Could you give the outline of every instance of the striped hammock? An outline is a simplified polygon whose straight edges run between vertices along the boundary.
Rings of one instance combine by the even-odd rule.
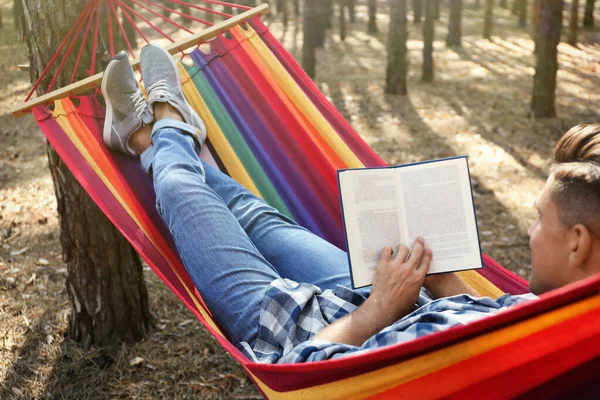
[[[71,97],[55,101],[53,110],[42,105],[32,110],[36,120],[51,144],[91,197],[154,271],[244,368],[265,397],[274,399],[433,398],[447,397],[462,398],[552,397],[562,393],[583,393],[600,367],[600,278],[593,278],[547,294],[537,301],[529,302],[483,320],[415,340],[347,358],[305,364],[267,365],[250,362],[227,339],[214,321],[182,264],[169,233],[155,209],[155,199],[151,180],[141,169],[137,160],[108,151],[102,143],[103,109],[95,96]],[[209,54],[196,49],[179,64],[186,97],[206,123],[209,134],[202,156],[269,203],[313,232],[341,248],[345,247],[335,172],[339,168],[385,165],[327,100],[301,68],[257,17],[211,40]],[[464,272],[462,276],[481,293],[496,297],[505,292],[519,294],[528,291],[526,282],[484,255],[484,270]]]

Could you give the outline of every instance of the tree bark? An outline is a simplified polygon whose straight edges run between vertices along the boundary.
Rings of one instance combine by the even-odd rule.
[[[316,14],[314,20],[314,25],[312,25],[312,29],[316,30],[316,41],[315,43],[318,48],[322,48],[325,45],[327,29],[332,28],[332,18],[334,13],[333,4],[333,0],[323,0],[316,3],[313,10]]]
[[[300,6],[300,0],[293,0],[294,8],[294,14],[296,18],[300,17],[301,13]]]
[[[288,4],[287,0],[278,0],[277,3],[277,14],[282,14],[282,22],[284,26],[287,26],[288,24],[289,17]]]
[[[562,20],[563,0],[539,0],[539,23],[537,24],[536,57],[536,70],[535,74],[531,109],[535,118],[551,118],[556,116],[555,101],[556,80],[558,67],[558,52],[557,48],[560,38]]]
[[[386,82],[385,93],[407,95],[407,72],[408,68],[407,49],[407,41],[408,37],[407,24],[407,0],[390,0],[390,23],[388,45],[388,56],[386,72]]]
[[[438,19],[439,21],[440,16],[441,0],[435,0],[434,5],[434,14],[436,22]]]
[[[215,19],[215,15],[213,12],[207,11],[205,13],[205,18],[207,22],[214,23]],[[213,10],[213,4],[211,3],[207,3],[203,5],[203,6],[209,10]]]
[[[517,0],[518,10],[519,22],[519,26],[524,29],[527,25],[527,17],[529,5],[528,4],[528,0]]]
[[[303,39],[302,62],[302,67],[310,77],[314,79],[316,76],[316,51],[319,33],[315,26],[319,23],[318,9],[317,8],[321,0],[304,0],[303,27]]]
[[[377,0],[368,0],[368,33],[373,34],[379,33],[378,32],[377,23],[376,24],[377,14]]]
[[[423,10],[423,0],[412,0],[413,19],[413,23],[418,24],[420,24],[422,20]]]
[[[348,3],[347,4],[348,0],[338,0],[339,22],[340,35],[340,39],[341,41],[345,41],[346,35],[346,11]]]
[[[494,4],[494,0],[486,0],[485,6],[484,17],[484,23],[483,38],[486,39],[491,40],[492,36],[493,26],[493,16]]]
[[[431,82],[434,78],[434,62],[433,58],[435,26],[434,4],[435,0],[424,0],[425,21],[423,25],[423,40],[424,44],[423,51],[423,59],[422,80],[425,82]]]
[[[355,23],[356,13],[356,1],[354,0],[347,0],[347,4],[349,19],[350,23]]]
[[[570,15],[569,26],[568,38],[567,42],[572,46],[577,47],[577,42],[579,15],[579,0],[572,0],[571,3]]]
[[[584,27],[593,27],[594,25],[594,16],[595,4],[595,0],[586,0],[585,13],[583,23]]]
[[[447,45],[451,47],[457,47],[461,46],[462,26],[462,18],[463,4],[462,0],[450,0],[450,6],[449,29],[447,39]]]
[[[68,272],[66,284],[71,302],[71,308],[69,336],[85,346],[93,345],[100,346],[137,342],[144,338],[151,327],[151,317],[141,263],[135,252],[90,198],[52,148],[48,145],[47,150],[50,171],[53,180],[61,229],[60,239]],[[87,3],[83,0],[23,0],[26,36],[30,57],[30,73],[33,81],[37,78],[61,41]],[[64,71],[59,77],[58,86],[68,84],[76,52],[67,61]],[[84,72],[91,58],[91,53],[88,47],[80,64],[80,71]],[[49,84],[49,80],[45,80],[40,87],[39,94],[44,93]]]

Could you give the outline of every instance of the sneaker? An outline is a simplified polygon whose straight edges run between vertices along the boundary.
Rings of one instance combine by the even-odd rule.
[[[142,114],[148,105],[138,85],[127,55],[124,51],[120,51],[111,61],[104,72],[101,85],[101,89],[106,103],[106,114],[103,132],[103,139],[106,146],[111,149],[119,151],[132,156],[137,156],[129,145],[129,137],[142,126]]]
[[[140,58],[140,63],[142,71],[143,82],[148,94],[148,111],[153,114],[154,113],[153,106],[154,102],[166,102],[176,109],[180,114],[184,122],[198,129],[195,138],[201,146],[206,137],[206,128],[202,120],[186,100],[183,91],[180,78],[179,69],[175,61],[172,57],[166,50],[159,46],[148,44],[141,49]]]

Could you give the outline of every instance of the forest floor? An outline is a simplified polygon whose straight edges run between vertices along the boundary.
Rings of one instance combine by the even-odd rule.
[[[527,229],[536,214],[532,204],[543,188],[554,143],[567,129],[581,122],[598,122],[600,94],[600,30],[580,30],[580,45],[576,48],[560,43],[556,120],[531,121],[528,113],[534,70],[533,44],[526,30],[519,29],[510,11],[496,9],[494,38],[490,41],[481,38],[482,11],[465,9],[463,47],[449,50],[444,43],[447,22],[445,9],[437,26],[435,48],[436,81],[428,84],[420,82],[422,41],[420,25],[410,24],[410,64],[408,97],[386,96],[383,92],[386,54],[387,8],[381,1],[378,35],[366,34],[367,6],[358,5],[356,23],[349,26],[348,37],[342,43],[336,30],[330,32],[325,48],[319,51],[317,77],[320,88],[365,139],[389,164],[401,163],[464,154],[469,155],[483,250],[507,267],[525,278],[531,273]],[[66,266],[62,261],[56,205],[51,179],[46,166],[45,140],[31,116],[14,120],[9,111],[24,98],[30,86],[28,73],[19,71],[17,64],[28,63],[26,45],[17,41],[8,0],[0,0],[5,25],[0,35],[0,398],[86,399],[133,398],[261,398],[240,367],[227,355],[169,289],[146,266],[145,275],[157,327],[147,340],[135,346],[84,350],[66,337],[70,305],[65,287]],[[271,29],[297,59],[301,54],[302,29],[294,19],[286,30],[276,17],[269,22]]]

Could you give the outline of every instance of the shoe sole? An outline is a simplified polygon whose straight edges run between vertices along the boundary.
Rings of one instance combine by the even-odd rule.
[[[159,49],[166,54],[168,59],[173,67],[175,71],[177,80],[181,87],[181,91],[183,99],[186,105],[191,112],[197,119],[201,123],[202,128],[197,128],[202,131],[204,139],[206,138],[206,134],[207,132],[206,127],[203,121],[187,100],[183,91],[183,84],[182,84],[178,66],[176,62],[170,53],[163,48],[159,46],[153,46]],[[142,73],[143,75],[143,70]]]
[[[105,100],[106,106],[105,123],[103,129],[103,141],[108,148],[111,142],[112,124],[113,110],[110,97],[108,95],[107,85],[108,83],[108,79],[103,79],[101,83],[101,90],[103,94]],[[114,60],[109,63],[104,72],[103,77],[108,75],[113,66],[116,64],[116,60]],[[111,122],[107,125],[107,121]]]

